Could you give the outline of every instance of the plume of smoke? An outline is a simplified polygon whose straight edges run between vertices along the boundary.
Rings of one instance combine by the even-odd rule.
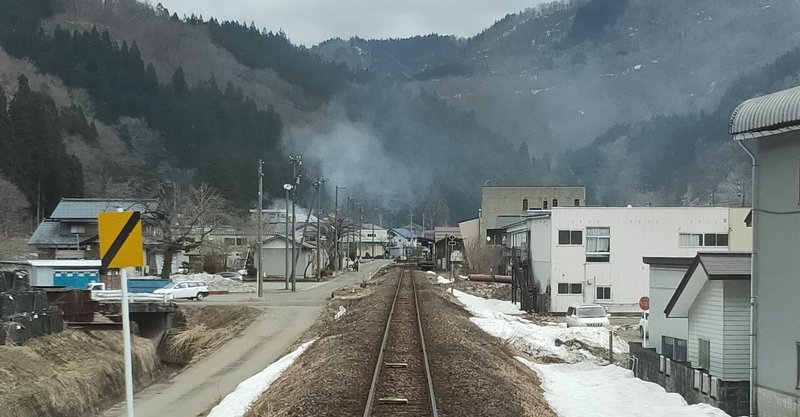
[[[378,136],[365,124],[340,119],[327,126],[321,126],[294,128],[287,133],[287,142],[293,151],[300,152],[304,158],[316,161],[329,185],[347,187],[349,194],[362,198],[367,195],[381,207],[390,210],[417,204],[421,195],[431,184],[431,171],[414,160],[406,159],[389,154]]]

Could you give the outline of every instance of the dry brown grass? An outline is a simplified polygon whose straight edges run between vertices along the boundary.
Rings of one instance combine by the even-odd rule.
[[[86,332],[67,330],[62,333],[33,339],[24,346],[0,346],[0,405],[0,417],[19,417],[51,415],[68,416],[86,416],[102,404],[120,395],[124,389],[124,372],[121,332]],[[159,375],[160,365],[155,348],[150,340],[135,337],[133,349],[134,376],[137,386],[148,385]]]
[[[170,335],[167,342],[167,355],[180,364],[186,365],[195,362],[211,353],[239,334],[262,312],[254,308],[239,306],[192,306],[181,308],[186,318],[186,327]]]

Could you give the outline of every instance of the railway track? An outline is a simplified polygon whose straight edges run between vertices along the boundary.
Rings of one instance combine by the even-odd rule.
[[[429,416],[438,417],[435,397],[423,334],[416,287],[412,272],[407,266],[401,270],[396,291],[391,306],[373,375],[363,417],[397,416]]]

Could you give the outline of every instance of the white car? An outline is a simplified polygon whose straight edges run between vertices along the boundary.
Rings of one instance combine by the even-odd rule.
[[[566,321],[567,327],[609,327],[610,324],[608,319],[610,316],[602,306],[595,304],[573,304],[568,307],[566,315]]]
[[[183,281],[179,282],[174,282],[154,291],[155,294],[167,294],[168,299],[195,299],[199,301],[208,296],[210,291],[205,283],[200,281]]]
[[[647,337],[649,337],[649,330],[647,326],[649,317],[649,310],[647,310],[643,312],[639,322],[639,330],[640,334],[643,339]]]

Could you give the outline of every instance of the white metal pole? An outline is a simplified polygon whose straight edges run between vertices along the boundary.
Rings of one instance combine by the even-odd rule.
[[[286,204],[285,227],[285,290],[289,290],[289,259],[290,255],[289,240],[289,205],[290,193],[289,189],[286,189]]]
[[[134,417],[133,390],[132,359],[131,338],[131,330],[129,314],[127,279],[127,270],[124,268],[120,268],[120,280],[122,292],[122,298],[121,302],[122,308],[123,337],[124,351],[124,360],[125,380],[127,417]]]

